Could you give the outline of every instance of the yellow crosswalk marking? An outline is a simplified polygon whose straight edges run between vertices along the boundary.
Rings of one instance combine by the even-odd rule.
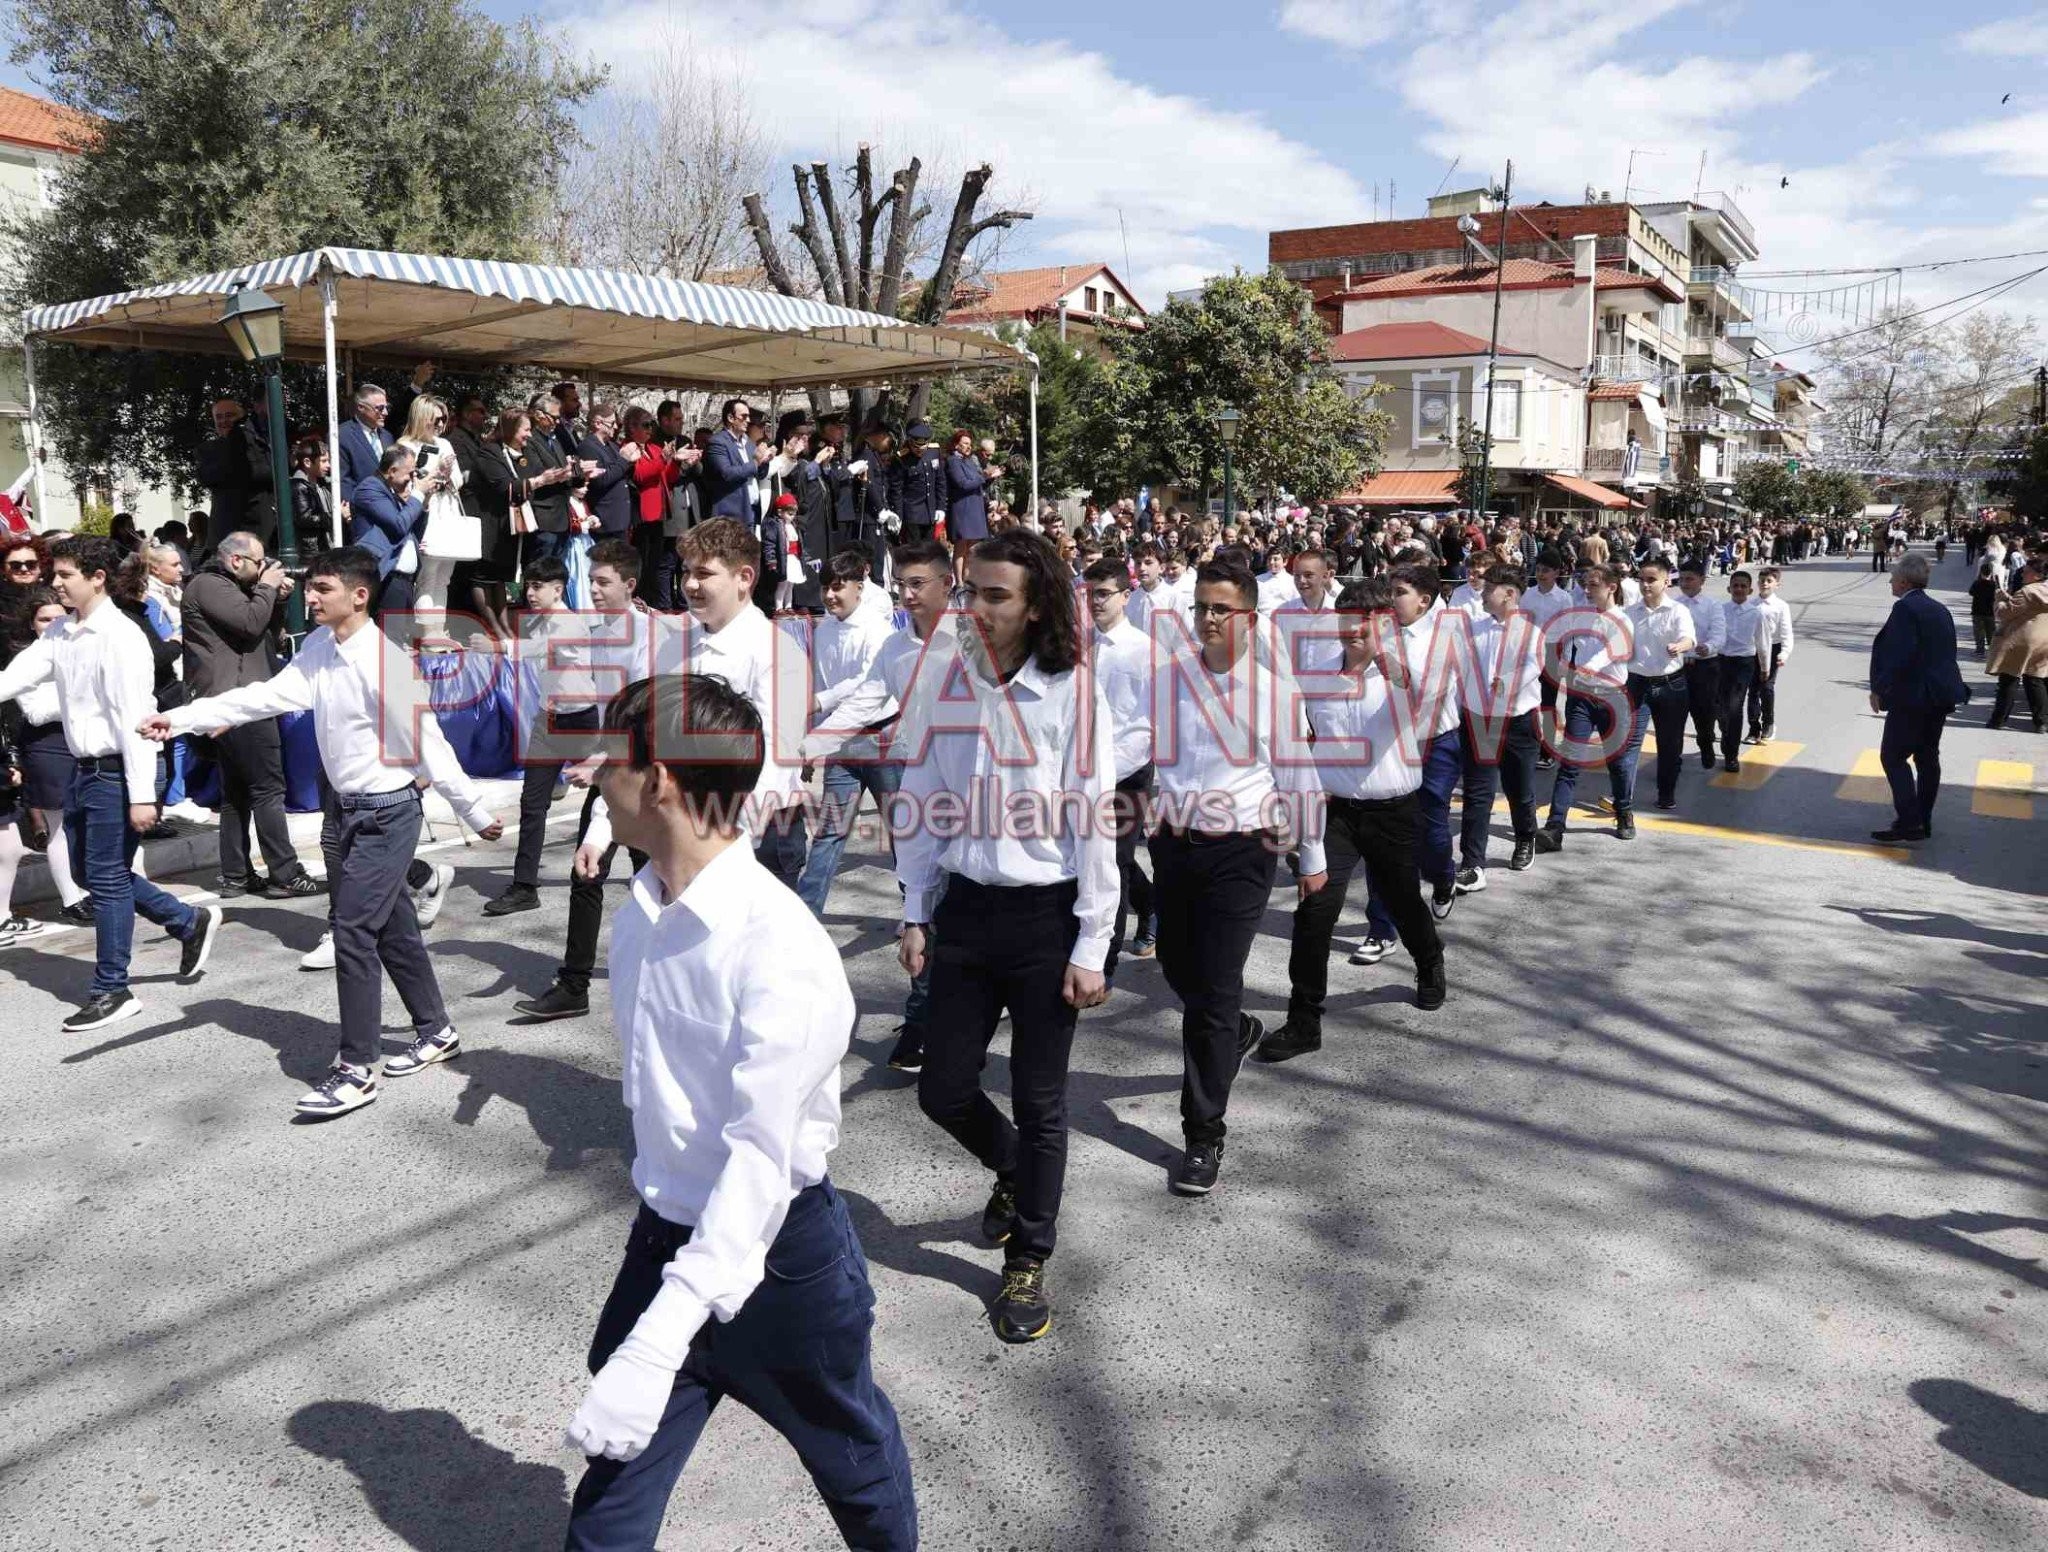
[[[1983,816],[2027,820],[2034,818],[2033,787],[2034,766],[2028,762],[1987,759],[1980,759],[1977,764],[1976,785],[1972,795],[1971,813]]]
[[[1806,747],[1800,742],[1774,741],[1765,745],[1743,747],[1739,755],[1740,771],[1732,773],[1721,770],[1711,777],[1709,784],[1717,788],[1747,791],[1758,790],[1781,768],[1796,758]]]
[[[1879,750],[1868,749],[1860,753],[1851,771],[1836,790],[1836,799],[1847,802],[1887,806],[1892,802],[1888,783],[1883,774]]]

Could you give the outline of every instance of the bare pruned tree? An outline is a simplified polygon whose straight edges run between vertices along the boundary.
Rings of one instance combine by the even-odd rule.
[[[800,279],[784,256],[763,193],[746,194],[741,205],[768,283],[787,296],[819,296],[835,304],[896,316],[903,312],[906,282],[920,255],[931,250],[926,225],[934,210],[918,198],[924,164],[915,156],[878,188],[872,146],[862,142],[841,188],[824,158],[791,167],[799,219],[788,229],[809,261],[811,275]],[[936,324],[946,312],[977,240],[1031,218],[1029,210],[1001,209],[983,217],[975,214],[994,174],[991,165],[983,164],[964,173],[929,279],[918,289],[910,314],[912,321]],[[930,384],[921,381],[911,388],[906,412],[912,419],[924,414]],[[874,395],[857,391],[852,397],[856,422],[873,408]]]

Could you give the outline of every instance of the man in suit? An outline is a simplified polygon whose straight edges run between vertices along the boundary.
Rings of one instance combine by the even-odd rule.
[[[615,405],[607,401],[592,407],[589,432],[578,442],[578,456],[592,469],[585,490],[585,500],[601,539],[628,537],[635,516],[635,495],[632,483],[632,467],[618,449],[619,412]]]
[[[732,518],[753,533],[760,531],[753,492],[760,465],[766,462],[771,452],[765,441],[756,447],[747,434],[752,412],[743,399],[729,399],[722,408],[722,425],[705,450],[702,499],[707,519]]]
[[[898,510],[902,520],[901,542],[909,543],[931,539],[936,519],[944,514],[947,493],[945,461],[940,449],[934,444],[930,424],[918,420],[906,428],[906,448],[897,466]]]
[[[1873,832],[1873,839],[1887,844],[1928,839],[1940,778],[1939,747],[1948,716],[1971,696],[1957,666],[1957,633],[1951,612],[1924,592],[1931,571],[1926,556],[1908,554],[1897,561],[1889,575],[1896,604],[1871,646],[1870,709],[1886,716],[1879,757],[1893,795],[1896,821],[1889,828]]]
[[[886,422],[878,416],[870,420],[863,432],[864,456],[853,466],[860,475],[859,507],[863,534],[867,536],[871,549],[873,577],[885,580],[890,574],[890,553],[900,522],[900,463],[895,454],[894,434]]]
[[[565,454],[558,438],[560,403],[552,392],[532,396],[527,407],[531,431],[520,457],[520,475],[527,483],[536,531],[525,536],[523,564],[544,557],[560,557],[566,550],[570,536],[570,496],[583,472],[582,464]]]
[[[418,540],[426,525],[425,497],[442,485],[441,475],[431,475],[415,483],[415,459],[410,449],[394,446],[383,453],[377,473],[357,486],[351,494],[351,513],[347,531],[347,543],[365,548],[377,561],[380,586],[374,611],[380,624],[391,614],[410,611],[419,561]]]
[[[239,401],[223,397],[211,406],[215,434],[200,447],[196,469],[199,482],[210,495],[210,530],[218,539],[236,531],[252,532],[267,544],[274,541],[275,503],[272,497],[273,478],[268,444],[254,432]]]
[[[354,419],[338,429],[338,438],[342,475],[341,486],[345,499],[364,481],[376,476],[383,453],[393,445],[395,438],[385,427],[388,411],[388,401],[384,389],[373,383],[364,382],[357,385],[354,395]]]
[[[553,386],[551,393],[558,403],[557,420],[553,435],[565,459],[573,460],[579,457],[581,443],[589,430],[583,423],[579,389],[576,383],[565,381]]]

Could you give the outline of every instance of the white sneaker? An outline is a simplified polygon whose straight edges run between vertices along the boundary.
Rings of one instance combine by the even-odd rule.
[[[433,865],[432,878],[412,894],[420,927],[424,930],[432,925],[445,906],[455,870],[448,864]]]
[[[314,947],[301,958],[298,966],[303,970],[325,970],[334,968],[336,959],[332,932],[325,932]]]
[[[373,1072],[352,1068],[338,1061],[323,1081],[298,1099],[295,1109],[301,1114],[324,1117],[338,1116],[373,1102],[377,1096],[377,1080]]]
[[[1378,963],[1389,951],[1392,946],[1388,941],[1369,936],[1353,951],[1349,962],[1354,965],[1368,965]]]

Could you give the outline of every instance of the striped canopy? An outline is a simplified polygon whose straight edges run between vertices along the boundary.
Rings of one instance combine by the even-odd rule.
[[[657,388],[791,389],[883,383],[968,369],[1029,367],[1029,355],[978,330],[914,325],[891,317],[755,289],[671,280],[630,273],[339,248],[325,248],[125,293],[29,309],[22,320],[26,335],[91,347],[222,353],[232,349],[218,322],[225,299],[238,286],[260,287],[284,305],[285,354],[292,359],[324,360],[323,280],[335,285],[335,345],[362,365],[411,365],[427,356],[444,362],[531,368],[562,375]]]

